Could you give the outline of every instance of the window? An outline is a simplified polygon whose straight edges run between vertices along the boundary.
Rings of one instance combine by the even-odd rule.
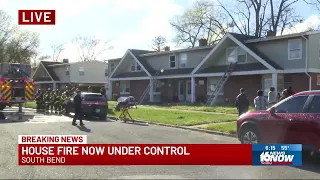
[[[231,63],[232,61],[232,63],[236,62],[241,63],[246,63],[247,61],[247,52],[241,48],[239,47],[230,47],[232,48],[227,48],[227,63]]]
[[[301,59],[302,57],[302,39],[291,39],[293,40],[288,40],[288,59],[290,60],[294,60]]]
[[[126,81],[121,81],[120,84],[120,93],[124,94],[124,93],[128,94],[126,93],[130,93],[130,83]]]
[[[310,104],[309,108],[308,113],[313,113],[320,114],[320,96],[314,96],[311,103]]]
[[[317,75],[317,86],[320,86],[320,75]]]
[[[108,69],[106,67],[105,71],[105,75],[107,78],[108,74]]]
[[[181,54],[180,55],[180,64],[179,62],[180,68],[186,68],[187,66],[187,54],[185,53]]]
[[[115,64],[114,63],[110,63],[110,68],[111,72],[113,72],[115,68]]]
[[[236,53],[237,49],[235,48],[228,48],[227,51],[227,62],[236,62],[236,57],[237,51]]]
[[[153,92],[160,92],[161,82],[160,80],[155,80],[153,90]]]
[[[137,62],[133,61],[131,64],[131,68],[130,68],[132,72],[137,71],[141,71],[141,67]]]
[[[176,68],[176,57],[177,56],[173,55],[169,57],[169,67],[172,68]]]
[[[218,79],[208,79],[207,86],[207,94],[210,95],[214,92],[220,80],[221,79],[216,78]],[[223,95],[224,89],[223,87],[219,88],[221,89],[219,95]]]
[[[99,94],[88,94],[84,96],[84,100],[87,101],[106,101],[105,97],[103,95]]]
[[[69,75],[70,73],[69,67],[66,67],[66,75]]]
[[[79,74],[80,76],[84,76],[84,67],[80,67],[79,70]]]
[[[301,113],[303,110],[304,105],[306,101],[308,98],[308,96],[299,96],[291,98],[290,98],[284,101],[280,104],[276,106],[276,113]]]
[[[246,63],[247,61],[247,52],[241,48],[238,47],[237,50],[238,51],[237,58],[238,58],[237,61],[239,63]]]

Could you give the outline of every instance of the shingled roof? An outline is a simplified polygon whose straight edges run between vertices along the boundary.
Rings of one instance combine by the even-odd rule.
[[[52,78],[54,81],[58,81],[60,80],[59,78],[55,73],[53,69],[55,67],[49,66],[51,65],[62,64],[62,62],[58,62],[46,61],[41,61],[41,62],[46,70],[47,70],[49,74]]]

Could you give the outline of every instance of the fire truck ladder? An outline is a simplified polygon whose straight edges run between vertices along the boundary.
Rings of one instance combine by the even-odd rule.
[[[237,63],[230,63],[225,72],[223,76],[220,80],[215,88],[215,89],[212,93],[208,99],[206,103],[207,106],[212,105],[210,106],[214,105],[217,99],[219,94],[227,81],[231,75],[232,73],[235,69]]]
[[[159,75],[161,72],[161,70],[158,70],[154,76],[153,76],[151,81],[146,88],[142,95],[137,103],[137,105],[141,105],[141,104],[145,98],[146,96],[149,92],[153,84],[154,85],[156,81],[156,79]]]

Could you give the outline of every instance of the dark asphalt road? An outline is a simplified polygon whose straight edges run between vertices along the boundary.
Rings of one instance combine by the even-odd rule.
[[[217,179],[313,179],[320,178],[320,166],[310,163],[301,168],[289,167],[244,167],[230,166],[226,167],[218,166],[135,166],[117,167],[113,166],[97,167],[93,166],[89,167],[20,167],[17,164],[17,136],[23,134],[50,134],[54,135],[67,134],[72,134],[76,135],[83,134],[88,135],[88,142],[91,143],[215,143],[219,144],[226,143],[239,143],[236,139],[232,138],[201,133],[172,128],[141,124],[126,124],[119,122],[86,122],[86,126],[91,132],[83,131],[76,127],[72,126],[70,122],[63,121],[59,122],[59,118],[53,121],[54,116],[46,116],[49,123],[45,123],[45,119],[42,123],[0,123],[0,141],[2,144],[0,148],[0,161],[1,167],[0,169],[1,179],[84,179],[140,179],[144,178],[153,179],[173,179],[177,178],[200,179],[204,178]]]

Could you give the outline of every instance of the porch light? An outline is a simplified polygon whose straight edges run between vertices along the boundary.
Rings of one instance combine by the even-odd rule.
[[[164,71],[164,69],[160,69],[160,72],[163,73]]]

